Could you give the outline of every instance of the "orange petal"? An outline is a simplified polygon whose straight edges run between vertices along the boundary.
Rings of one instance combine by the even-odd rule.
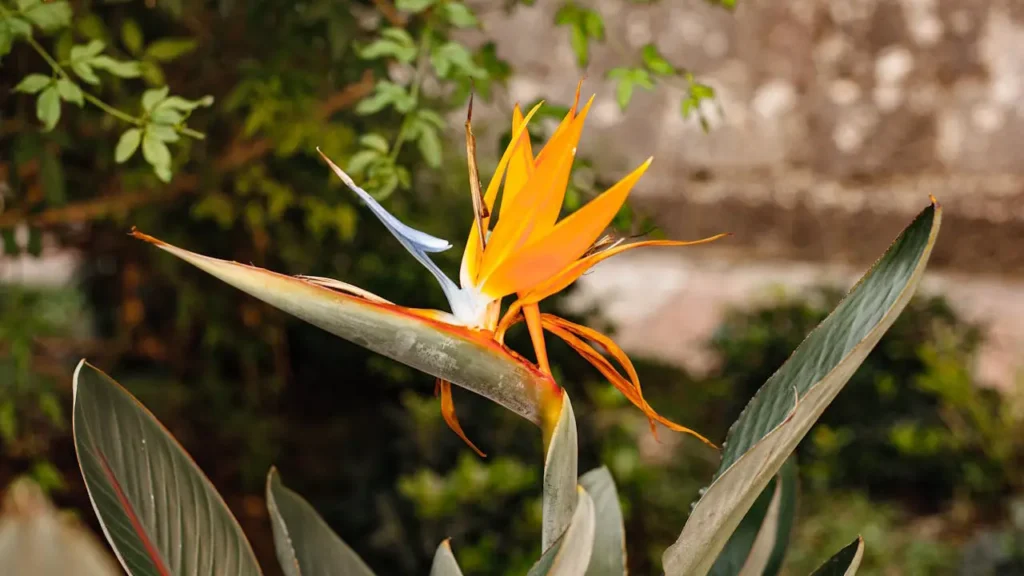
[[[489,275],[486,257],[481,276],[486,279],[483,288],[484,293],[496,298],[517,292],[531,291],[535,286],[550,279],[582,256],[607,227],[623,204],[632,188],[650,164],[650,159],[595,199],[557,224],[544,236],[534,241],[507,258]],[[535,174],[541,174],[548,164],[544,164]],[[519,197],[528,195],[525,190]]]
[[[718,448],[705,437],[691,429],[675,423],[657,413],[646,401],[640,392],[638,381],[636,386],[625,378],[613,367],[609,361],[600,354],[591,346],[568,330],[556,323],[550,322],[550,315],[542,315],[542,320],[546,329],[562,339],[602,373],[621,393],[644,413],[652,423],[652,431],[656,430],[653,424],[654,420],[675,431],[691,435],[714,448]]]
[[[457,418],[453,401],[450,382],[438,379],[437,386],[440,390],[442,416],[450,428],[472,449],[481,457],[486,457],[486,455],[470,441],[462,429]]]
[[[570,122],[575,119],[580,98],[583,79],[578,81],[573,105],[554,131],[549,139],[549,143],[553,141],[566,130]],[[546,154],[547,146],[538,153],[535,163],[539,166]]]
[[[524,136],[529,121],[544,103],[539,103],[528,113],[521,123],[518,129],[514,129],[510,143],[503,154],[484,194],[484,203],[489,214],[493,212],[493,208],[501,182],[518,143],[524,137],[528,139],[528,135]],[[474,283],[478,275],[482,250],[482,245],[479,233],[475,224],[471,226],[463,257],[460,278],[463,287]],[[485,231],[489,228],[490,217],[482,218],[482,224]]]
[[[534,287],[522,297],[523,304],[538,302],[566,288],[596,264],[610,257],[635,248],[653,246],[689,246],[707,243],[730,235],[726,233],[694,241],[650,240],[616,246],[596,253],[578,260],[547,280]]]
[[[578,336],[595,342],[605,349],[626,371],[634,386],[641,395],[639,377],[628,355],[609,337],[591,328],[571,322],[567,320],[551,314],[542,314],[543,321],[553,324],[570,331]],[[530,305],[524,305],[524,310],[530,309]]]
[[[524,186],[534,171],[534,161],[530,139],[528,133],[519,139],[517,145],[510,158],[505,178],[502,200],[502,206],[511,205],[514,197]],[[521,127],[524,123],[518,104],[513,111],[513,133]]]
[[[535,229],[538,233],[546,233],[557,217],[563,200],[575,153],[587,112],[593,102],[593,98],[562,135],[548,143],[545,149],[552,149],[550,160],[540,164],[523,187],[515,196],[510,204],[503,203],[501,216],[492,233],[484,254],[478,280],[486,278],[508,257],[526,243],[534,234]]]
[[[542,372],[551,374],[551,371],[546,350],[542,323],[538,305],[535,303],[523,307],[523,312],[536,356],[538,365]]]

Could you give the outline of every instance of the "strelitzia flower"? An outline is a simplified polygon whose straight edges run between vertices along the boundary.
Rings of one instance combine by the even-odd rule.
[[[689,242],[654,240],[626,243],[603,234],[652,160],[648,160],[577,211],[559,220],[576,150],[593,97],[579,110],[579,86],[574,104],[542,149],[534,156],[526,127],[541,105],[523,115],[518,106],[513,111],[512,136],[485,191],[481,188],[475,160],[475,144],[468,118],[465,127],[474,210],[457,285],[430,258],[452,247],[452,243],[405,225],[387,211],[338,166],[321,153],[333,172],[354,192],[389,231],[435,277],[449,303],[450,311],[416,309],[402,306],[340,280],[305,276],[288,276],[252,266],[196,254],[133,230],[132,235],[155,245],[218,278],[278,308],[341,337],[435,376],[443,415],[449,426],[476,451],[483,455],[467,438],[457,419],[450,386],[453,382],[495,401],[541,427],[547,438],[554,428],[562,406],[562,390],[551,375],[544,339],[545,331],[562,339],[596,368],[649,419],[653,433],[657,423],[712,444],[702,436],[661,416],[644,399],[636,370],[623,350],[604,334],[539,310],[539,303],[569,286],[590,268],[608,257],[642,246],[684,246],[712,241],[724,235]],[[536,365],[503,345],[507,329],[525,320],[534,349]],[[501,192],[499,219],[490,217]],[[515,296],[502,316],[502,300]]]
[[[476,214],[464,251],[459,285],[452,281],[429,257],[452,247],[449,242],[410,227],[399,221],[325,155],[320,154],[345,185],[355,192],[399,242],[436,278],[450,305],[451,312],[419,311],[432,319],[485,334],[501,345],[508,328],[525,318],[540,371],[551,374],[543,334],[545,330],[562,339],[584,357],[649,418],[653,432],[657,421],[673,430],[691,434],[709,444],[704,437],[659,415],[644,399],[637,374],[627,355],[610,338],[593,330],[539,310],[539,302],[567,287],[598,262],[622,252],[645,246],[685,246],[713,241],[724,234],[691,242],[660,240],[625,243],[601,236],[624,203],[635,184],[651,164],[651,158],[573,214],[558,221],[583,125],[594,98],[578,111],[579,88],[577,100],[541,151],[534,157],[526,127],[539,108],[540,103],[524,117],[517,105],[513,112],[512,137],[482,198],[476,172],[473,136],[467,120],[467,147]],[[477,452],[484,455],[464,434],[456,416],[449,382],[439,378],[437,386],[442,402],[442,412],[448,425]],[[558,415],[558,402],[544,401],[544,416],[549,430]],[[376,297],[332,280],[314,279],[326,286],[368,297]],[[588,342],[596,343],[622,366],[625,376]],[[500,217],[492,229],[490,216],[501,188]],[[502,299],[513,294],[517,297],[499,320]]]

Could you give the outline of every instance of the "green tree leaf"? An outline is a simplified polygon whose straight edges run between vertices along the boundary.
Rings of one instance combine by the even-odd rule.
[[[159,140],[165,142],[176,142],[180,140],[180,136],[171,126],[159,124],[149,124],[146,128],[146,134],[150,135]]]
[[[93,40],[86,44],[75,45],[71,47],[69,59],[72,63],[81,61],[87,63],[101,53],[105,47],[105,43],[100,40]]]
[[[138,55],[142,49],[144,41],[142,30],[136,21],[132,19],[127,19],[122,23],[121,34],[121,38],[122,42],[128,51],[134,55]]]
[[[135,78],[141,76],[141,68],[139,62],[129,61],[119,61],[105,55],[99,55],[90,60],[89,64],[95,68],[102,69],[116,76],[123,78]]]
[[[197,41],[191,38],[164,38],[152,42],[146,49],[143,57],[162,62],[166,62],[174,60],[195,50],[198,45]]]
[[[14,91],[30,94],[34,94],[49,86],[54,80],[52,77],[39,74],[30,74],[23,79],[19,84],[15,86]]]
[[[374,150],[383,154],[387,153],[389,149],[389,144],[387,139],[379,134],[371,133],[363,135],[359,139],[360,145],[371,150]]]
[[[400,112],[409,112],[415,105],[415,101],[405,88],[389,81],[383,80],[376,84],[374,94],[360,102],[354,110],[359,114],[366,115],[378,112],[390,105]]]
[[[449,77],[451,70],[458,70],[467,77],[483,79],[487,76],[486,71],[475,63],[471,54],[465,46],[456,42],[447,42],[431,50],[431,62],[439,76],[443,78]]]
[[[664,554],[663,563],[667,576],[706,574],[731,535],[759,495],[815,421],[839,392],[910,300],[923,273],[939,230],[942,209],[935,203],[920,214],[903,232],[884,255],[855,286],[839,306],[808,336],[787,361],[758,391],[731,428],[723,450],[722,461],[713,481],[694,508],[678,540]]]
[[[208,95],[196,100],[189,100],[179,96],[171,96],[160,102],[157,109],[170,109],[185,112],[190,112],[200,107],[208,107],[212,105],[214,101],[213,95]]]
[[[335,575],[358,576],[373,576],[373,572],[351,548],[341,540],[308,502],[296,493],[283,485],[276,468],[271,468],[266,481],[266,498],[278,560],[286,576],[328,576]]]
[[[59,29],[68,27],[70,25],[72,13],[69,3],[63,0],[48,2],[41,2],[37,1],[32,3],[27,7],[21,8],[22,16],[34,24],[45,32],[53,32]]]
[[[13,41],[19,37],[27,37],[31,35],[32,30],[30,24],[24,20],[12,16],[0,20],[0,57],[4,56],[10,52],[13,45]]]
[[[619,80],[616,86],[616,100],[621,110],[625,110],[627,107],[633,95],[634,85],[631,78],[627,77]]]
[[[359,53],[363,59],[376,59],[390,57],[405,63],[411,62],[417,57],[418,49],[411,35],[401,28],[388,28],[381,32],[381,38],[365,46]]]
[[[134,155],[141,142],[142,136],[142,130],[139,128],[131,128],[122,133],[117,143],[115,150],[115,162],[120,164],[125,162]]]
[[[169,86],[163,86],[163,87],[151,89],[144,92],[141,99],[143,109],[147,112],[151,112],[156,106],[167,98],[169,91]]]
[[[84,105],[84,96],[82,90],[73,82],[65,78],[61,78],[56,85],[62,99],[68,102],[76,104],[80,107]]]
[[[91,66],[85,62],[72,62],[70,65],[73,71],[84,81],[90,84],[97,85],[101,82],[94,72]]]
[[[52,130],[60,119],[61,113],[60,95],[56,87],[52,85],[41,92],[39,98],[38,96],[36,109],[37,117],[42,123],[46,131]]]
[[[479,21],[470,9],[464,3],[451,1],[444,4],[444,12],[446,20],[452,25],[456,27],[463,28],[475,27],[479,25]]]
[[[171,162],[171,156],[168,148],[164,141],[154,135],[147,129],[142,138],[142,148],[143,156],[147,162],[155,167],[160,166],[169,166]]]
[[[663,57],[655,44],[651,43],[644,46],[641,53],[644,64],[650,72],[661,75],[668,76],[676,74],[676,69]]]
[[[74,373],[72,426],[76,453],[89,496],[106,536],[126,571],[133,576],[203,574],[225,574],[257,576],[261,574],[254,554],[239,525],[213,486],[173,437],[148,410],[124,389],[106,375],[83,360]]]
[[[382,157],[381,153],[375,150],[363,150],[353,155],[349,160],[347,166],[349,173],[356,174],[361,174],[374,162]]]
[[[438,0],[395,0],[395,7],[399,10],[407,12],[416,13],[422,12],[422,11],[435,4]]]
[[[572,26],[570,30],[570,44],[576,56],[578,65],[581,69],[587,66],[589,55],[589,43],[583,28],[579,26]]]
[[[442,144],[436,128],[429,124],[420,122],[419,126],[417,143],[419,150],[429,167],[436,168],[441,166],[442,160]]]
[[[153,168],[154,172],[161,181],[167,183],[172,179],[172,173],[169,165],[154,165]]]

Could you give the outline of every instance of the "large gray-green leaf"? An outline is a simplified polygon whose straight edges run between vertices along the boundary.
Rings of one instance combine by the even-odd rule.
[[[779,490],[777,497],[778,506],[775,521],[765,525],[754,544],[748,563],[752,568],[758,565],[761,551],[760,545],[763,540],[771,540],[771,551],[764,566],[763,570],[756,573],[765,576],[776,576],[781,570],[787,551],[795,522],[797,509],[799,475],[795,455],[787,459],[778,474]]]
[[[781,493],[780,486],[777,478],[773,478],[761,493],[730,537],[722,551],[709,571],[710,576],[738,576],[745,567],[761,531],[765,524],[772,524],[770,517],[773,512],[777,512]],[[761,572],[752,572],[759,576]]]
[[[585,576],[624,576],[627,570],[626,564],[625,534],[622,514],[614,481],[607,467],[603,466],[585,473],[578,482],[586,491],[593,501],[595,510],[595,532],[593,550]]]
[[[760,389],[731,428],[723,450],[723,460],[715,478],[695,507],[679,538],[664,554],[663,561],[667,576],[706,574],[731,535],[758,496],[809,429],[842,388],[909,301],[922,275],[939,230],[942,210],[934,202],[908,226],[883,256],[828,317],[812,332],[787,361]]]
[[[0,510],[0,574],[42,576],[121,576],[123,572],[107,549],[87,526],[75,515],[68,515],[57,509],[47,497],[40,486],[31,480],[24,478],[14,481],[6,490]]]
[[[542,387],[554,385],[551,380],[530,363],[516,358],[482,332],[466,329],[418,316],[386,301],[339,282],[314,281],[280,274],[256,267],[199,255],[168,244],[139,232],[133,232],[136,237],[149,242],[233,286],[271,305],[338,336],[434,376],[451,382],[488,398],[540,426],[539,399]],[[350,293],[328,289],[325,284],[341,288]]]
[[[732,535],[710,571],[716,576],[775,576],[781,567],[787,548],[796,510],[797,484],[797,469],[794,456],[790,456],[779,473],[768,485],[755,502]]]
[[[542,487],[543,491],[542,500],[542,550],[546,551],[568,528],[573,518],[577,499],[578,458],[576,422],[568,394],[563,391],[560,417],[552,432],[546,453]]]
[[[309,503],[295,492],[284,486],[276,469],[271,467],[266,484],[266,496],[278,560],[286,576],[373,576],[373,572],[365,564],[333,531]]]
[[[862,559],[864,548],[864,543],[862,537],[858,536],[856,540],[842,549],[815,571],[811,576],[854,576],[858,570]]]
[[[595,529],[595,514],[593,502],[585,490],[578,486],[575,510],[568,528],[561,537],[550,547],[545,552],[528,573],[528,576],[582,576],[586,573],[593,550]]]
[[[73,389],[74,399],[72,425],[77,456],[89,495],[104,532],[125,570],[132,576],[205,576],[212,574],[257,575],[261,573],[252,550],[239,525],[215,489],[183,449],[151,413],[115,381],[83,360],[74,373]]]
[[[463,576],[463,575],[451,549],[450,542],[447,538],[437,548],[432,564],[430,576]]]

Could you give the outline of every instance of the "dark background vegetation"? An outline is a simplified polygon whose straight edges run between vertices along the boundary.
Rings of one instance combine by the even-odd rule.
[[[229,501],[266,567],[276,566],[262,499],[265,474],[272,464],[380,574],[425,573],[436,543],[449,536],[466,573],[523,574],[539,552],[541,445],[530,425],[475,396],[455,392],[466,433],[490,455],[480,460],[443,424],[430,378],[281,314],[126,235],[130,226],[195,251],[289,273],[337,277],[409,306],[445,308],[434,282],[331,176],[314,152],[316,145],[349,167],[401,218],[461,245],[470,215],[463,158],[455,151],[462,125],[442,115],[463,113],[471,83],[488,100],[515,71],[499,60],[485,38],[463,45],[454,30],[473,27],[472,12],[457,2],[246,2],[178,2],[73,3],[69,23],[33,33],[42,47],[66,61],[72,45],[100,38],[113,58],[138,63],[138,74],[103,74],[100,86],[81,86],[135,117],[143,90],[165,86],[191,100],[213,95],[214,105],[195,109],[187,124],[207,137],[169,142],[169,164],[139,153],[119,165],[114,149],[127,125],[94,106],[66,102],[54,131],[40,130],[34,96],[11,91],[28,73],[52,74],[36,50],[18,39],[2,61],[0,88],[5,208],[0,223],[7,258],[74,252],[81,263],[71,286],[35,287],[10,282],[0,288],[0,487],[27,473],[95,527],[69,437],[70,373],[82,356],[116,377],[165,422]],[[868,540],[864,574],[930,574],[992,566],[1014,574],[1012,511],[1024,480],[1024,428],[1010,402],[975,386],[970,371],[985,329],[963,323],[941,297],[915,300],[799,448],[803,498],[788,569],[802,575],[859,532]],[[618,483],[626,517],[630,565],[635,574],[655,574],[662,550],[676,538],[699,488],[709,480],[718,457],[698,442],[670,435],[655,443],[642,416],[569,349],[551,343],[556,376],[573,397],[581,434],[581,470],[606,463]],[[661,412],[719,441],[748,399],[842,296],[833,287],[730,313],[709,343],[721,361],[712,374],[697,378],[671,367],[638,361],[646,393]],[[589,11],[569,4],[558,15],[573,45],[584,64],[587,42],[603,39],[603,25]],[[619,75],[632,90],[687,75],[644,53],[639,71]],[[385,97],[379,84],[390,72],[411,75],[413,88]],[[401,38],[369,54],[388,28],[406,30],[415,56]],[[617,222],[622,231],[647,230],[640,218],[626,211]],[[505,126],[479,130],[493,145],[507,136]],[[574,185],[568,204],[581,203],[593,190]],[[457,269],[458,249],[439,257],[445,270]],[[167,184],[157,176],[161,165],[174,174]],[[524,350],[524,335],[516,332],[510,344]],[[562,101],[544,110],[558,117]],[[696,100],[709,96],[694,83]],[[11,11],[23,4],[0,0]]]

